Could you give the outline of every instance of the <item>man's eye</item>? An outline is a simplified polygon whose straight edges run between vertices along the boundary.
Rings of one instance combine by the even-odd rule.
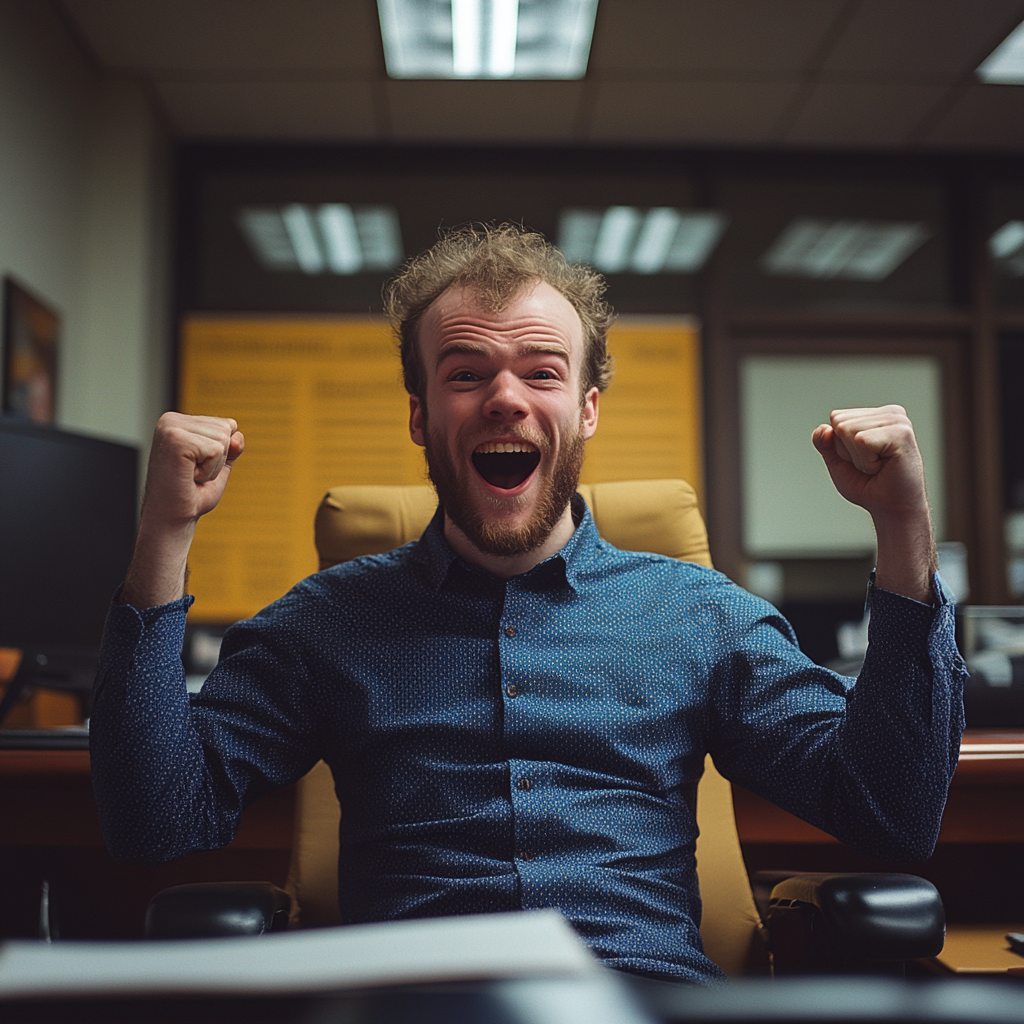
[[[544,370],[538,370],[531,375],[531,379],[540,380],[552,380],[556,378],[554,376],[550,371]]]
[[[461,371],[453,376],[451,379],[454,382],[474,382],[481,379],[479,376],[469,371]]]

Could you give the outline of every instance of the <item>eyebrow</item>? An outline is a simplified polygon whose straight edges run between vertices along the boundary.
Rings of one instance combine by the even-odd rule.
[[[438,354],[437,365],[449,357],[455,355],[488,355],[490,351],[488,346],[468,341],[453,341],[444,345]],[[546,354],[561,356],[567,363],[570,357],[569,352],[565,346],[554,342],[545,342],[536,341],[523,343],[517,354],[527,355]]]

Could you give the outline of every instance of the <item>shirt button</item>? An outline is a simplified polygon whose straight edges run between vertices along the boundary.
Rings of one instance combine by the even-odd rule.
[[[506,689],[507,697],[514,698],[520,693],[520,689],[514,684],[510,684]]]
[[[516,627],[513,625],[507,625],[504,630],[504,635],[509,638],[515,637],[516,633]]]
[[[526,778],[520,778],[517,783],[517,789],[521,791],[529,791],[532,787],[532,783],[530,779]]]

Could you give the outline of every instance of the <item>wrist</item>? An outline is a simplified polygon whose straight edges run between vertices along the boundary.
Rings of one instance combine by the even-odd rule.
[[[928,508],[910,515],[890,516],[873,516],[877,541],[876,586],[930,605],[934,599],[932,578],[937,568],[937,556]]]
[[[143,522],[140,526],[133,557],[122,591],[120,601],[140,609],[159,606],[184,597],[188,571],[187,559],[195,529],[194,520],[178,525],[158,524]]]

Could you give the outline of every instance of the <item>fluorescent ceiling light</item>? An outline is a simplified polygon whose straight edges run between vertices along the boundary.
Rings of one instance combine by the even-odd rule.
[[[267,269],[277,271],[299,270],[299,265],[279,210],[274,209],[248,208],[239,212],[238,219],[238,226],[262,265]]]
[[[327,263],[332,272],[343,275],[357,273],[362,267],[362,254],[355,222],[351,207],[346,204],[326,204],[320,207],[317,217],[321,235],[325,244]]]
[[[1024,22],[1021,22],[977,69],[976,73],[982,81],[992,84],[1024,84]]]
[[[393,269],[399,265],[405,257],[397,211],[392,206],[366,206],[355,208],[354,215],[359,241],[363,256],[364,269],[371,271],[385,271]]]
[[[300,269],[307,274],[318,274],[324,269],[325,261],[317,236],[316,228],[308,208],[299,204],[291,204],[282,210],[282,219]]]
[[[771,275],[826,279],[840,279],[878,281],[885,279],[931,235],[924,224],[907,222],[825,221],[808,218],[797,218],[787,227],[761,259],[762,268]]]
[[[418,78],[504,79],[511,78],[579,79],[586,73],[598,0],[377,0],[387,69],[391,78]]]
[[[601,270],[610,273],[621,272],[626,268],[641,219],[640,211],[635,208],[626,206],[615,206],[607,209],[602,219],[594,246],[593,264]]]
[[[453,74],[461,78],[506,78],[514,76],[517,45],[519,0],[451,0],[452,52]]]
[[[992,235],[989,241],[990,251],[999,268],[1012,277],[1024,277],[1024,220],[1010,220]]]
[[[347,204],[329,203],[314,207],[294,203],[283,207],[252,207],[241,210],[236,218],[239,228],[262,267],[274,271],[300,271],[311,275],[329,271],[334,274],[349,275],[364,271],[385,271],[395,268],[404,257],[397,211],[391,206],[351,206]]]
[[[567,209],[560,216],[559,245],[569,261],[590,263],[605,273],[630,272],[640,274],[671,273],[694,273],[702,267],[721,236],[727,221],[722,214],[712,211],[686,211],[668,207],[659,207],[646,210],[627,206],[613,206],[605,210]]]

